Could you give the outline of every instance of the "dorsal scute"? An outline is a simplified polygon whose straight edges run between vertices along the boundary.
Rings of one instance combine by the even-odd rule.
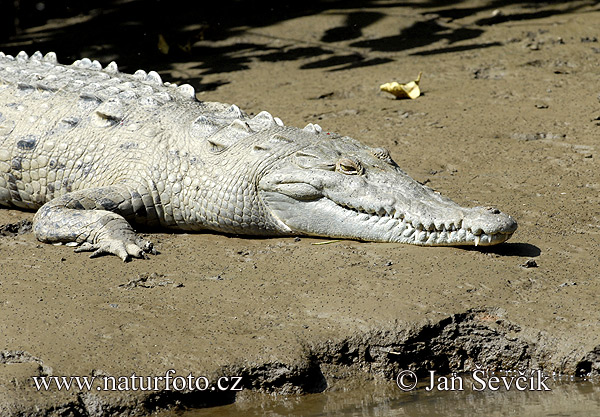
[[[119,72],[118,69],[118,67],[115,61],[111,61],[105,68],[104,71],[110,74],[115,74]]]
[[[19,61],[26,61],[30,58],[29,57],[25,51],[21,51],[16,55],[16,59]]]
[[[124,108],[123,104],[119,98],[114,97],[104,101],[96,110],[96,114],[98,114],[101,118],[106,119],[113,120],[117,122],[123,120],[124,116]]]
[[[237,118],[241,119],[245,117],[244,113],[242,111],[237,105],[233,104],[232,105],[228,107],[226,111],[227,117],[236,118]]]
[[[205,138],[209,137],[219,130],[224,126],[216,120],[205,115],[201,115],[195,119],[192,123],[192,136],[198,138]]]
[[[251,127],[255,130],[261,130],[268,129],[273,127],[278,126],[278,124],[273,116],[269,112],[265,111],[262,111],[248,121]]]
[[[1,53],[0,58],[6,62],[15,60],[15,64],[8,65],[7,72],[15,72],[12,82],[16,85],[19,80],[29,79],[28,74],[35,71],[41,75],[32,86],[45,91],[57,91],[64,88],[68,92],[77,92],[78,88],[84,89],[90,82],[106,83],[101,90],[104,94],[100,95],[100,99],[108,99],[115,89],[108,89],[109,86],[114,86],[114,79],[123,84],[129,82],[133,85],[130,93],[119,94],[120,98],[137,97],[141,104],[155,103],[161,105],[173,100],[198,102],[194,88],[187,84],[180,86],[170,83],[163,83],[162,79],[156,71],[149,71],[139,70],[132,74],[119,73],[117,64],[113,61],[103,68],[99,61],[86,58],[78,59],[68,66],[59,64],[55,52],[49,52],[44,55],[38,51],[29,56],[26,52],[22,51],[14,57]],[[4,65],[0,64],[1,71]]]
[[[49,63],[56,64],[57,62],[57,56],[55,52],[48,52],[43,58],[44,61]]]
[[[305,131],[316,135],[322,132],[322,128],[317,124],[310,123],[304,127],[303,130]]]

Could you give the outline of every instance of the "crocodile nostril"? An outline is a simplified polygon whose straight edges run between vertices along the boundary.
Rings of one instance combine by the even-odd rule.
[[[499,209],[492,207],[487,207],[487,210],[491,212],[493,214],[501,214],[501,211]]]

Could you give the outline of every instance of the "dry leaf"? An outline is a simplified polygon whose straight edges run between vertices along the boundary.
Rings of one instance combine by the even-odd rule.
[[[381,85],[380,88],[381,90],[392,94],[398,98],[407,98],[414,99],[420,96],[420,90],[419,85],[422,73],[420,72],[416,80],[409,82],[405,84],[401,84],[397,82],[386,83]]]

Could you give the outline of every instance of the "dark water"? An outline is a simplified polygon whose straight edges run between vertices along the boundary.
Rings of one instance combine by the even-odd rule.
[[[424,385],[410,392],[403,392],[393,383],[369,383],[349,391],[335,391],[303,396],[270,396],[258,394],[251,394],[230,405],[173,414],[182,417],[205,417],[209,416],[222,417],[258,416],[275,417],[283,416],[328,417],[339,416],[343,417],[440,416],[520,416],[535,417],[540,416],[581,417],[600,416],[600,381],[559,382],[551,380],[548,384],[552,391],[520,391],[514,390],[482,391],[478,392],[468,388],[463,391],[426,391]]]

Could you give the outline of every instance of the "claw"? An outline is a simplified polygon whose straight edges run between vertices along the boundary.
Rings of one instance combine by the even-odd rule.
[[[94,248],[92,244],[87,242],[84,242],[78,247],[74,249],[74,252],[77,253],[94,250]]]
[[[116,240],[112,240],[99,242],[93,244],[85,241],[81,246],[75,249],[76,253],[93,251],[89,258],[95,258],[107,254],[113,254],[121,258],[125,262],[131,261],[131,257],[140,258],[146,258],[145,254],[148,253],[157,254],[151,242],[138,238],[137,238],[135,243]]]

